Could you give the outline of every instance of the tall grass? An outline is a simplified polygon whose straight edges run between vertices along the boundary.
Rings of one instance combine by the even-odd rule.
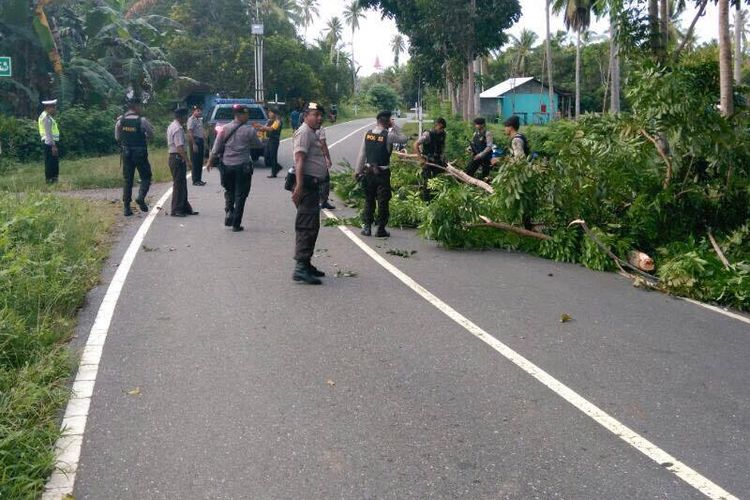
[[[109,251],[108,229],[115,220],[111,205],[42,194],[20,195],[0,193],[0,498],[36,498],[42,490],[46,479],[54,465],[53,445],[59,436],[58,416],[69,395],[67,384],[73,365],[66,343],[72,335],[78,310],[83,303],[86,293],[99,279],[102,264]]]
[[[123,186],[122,171],[119,154],[69,160],[61,157],[59,183],[48,187],[45,182],[43,162],[17,163],[9,163],[0,168],[0,191],[9,191],[13,192],[37,190],[46,190],[50,191],[78,189],[101,188],[114,188]],[[168,166],[168,156],[166,148],[160,148],[149,151],[149,158],[152,168],[154,182],[162,182],[171,181],[171,175]]]

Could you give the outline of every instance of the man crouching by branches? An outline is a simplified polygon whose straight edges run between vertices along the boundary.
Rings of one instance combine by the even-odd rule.
[[[447,124],[444,118],[440,117],[435,120],[434,125],[432,130],[425,131],[419,139],[414,143],[414,153],[422,157],[421,185],[420,186],[421,196],[424,201],[431,201],[432,195],[428,187],[428,181],[440,173],[441,169],[434,166],[428,165],[426,163],[442,166],[446,165],[445,153],[446,137],[446,130]]]
[[[362,182],[365,195],[365,205],[363,213],[363,227],[361,234],[371,237],[372,231],[372,225],[376,220],[378,227],[375,237],[389,237],[390,235],[385,228],[389,219],[389,204],[392,194],[390,175],[390,160],[394,143],[406,143],[408,138],[402,134],[392,118],[392,111],[381,111],[377,116],[377,125],[366,133],[358,158],[355,171],[355,177]],[[373,217],[377,201],[377,220]]]

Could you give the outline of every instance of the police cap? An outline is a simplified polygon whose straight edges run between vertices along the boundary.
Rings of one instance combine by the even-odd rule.
[[[304,111],[305,113],[315,111],[319,111],[319,112],[324,114],[325,112],[324,108],[319,104],[314,102],[310,102],[305,106]]]
[[[179,107],[174,110],[174,116],[177,118],[183,118],[187,117],[188,113],[188,109],[184,107]]]
[[[248,107],[244,104],[238,103],[236,103],[232,105],[232,109],[234,113],[244,113],[248,112]]]

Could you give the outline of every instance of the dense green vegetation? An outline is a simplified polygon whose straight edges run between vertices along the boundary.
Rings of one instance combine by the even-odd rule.
[[[68,379],[73,365],[66,344],[72,334],[78,309],[82,305],[86,292],[98,281],[103,263],[109,249],[108,230],[114,219],[112,210],[83,201],[47,195],[26,195],[0,194],[0,498],[34,498],[39,495],[54,464],[53,446],[59,435],[58,413],[69,397]]]

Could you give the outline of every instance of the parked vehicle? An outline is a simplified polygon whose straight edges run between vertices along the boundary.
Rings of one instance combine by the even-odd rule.
[[[233,120],[233,115],[232,106],[235,104],[243,104],[248,107],[250,115],[249,124],[259,123],[266,126],[268,118],[263,105],[252,99],[232,98],[217,98],[212,100],[212,105],[206,114],[207,118],[206,122],[208,129],[208,147],[211,148],[217,135],[222,129],[226,125]],[[253,149],[251,152],[252,160],[255,161],[262,156],[264,149]],[[265,146],[267,139],[264,132],[258,132],[259,137]]]

